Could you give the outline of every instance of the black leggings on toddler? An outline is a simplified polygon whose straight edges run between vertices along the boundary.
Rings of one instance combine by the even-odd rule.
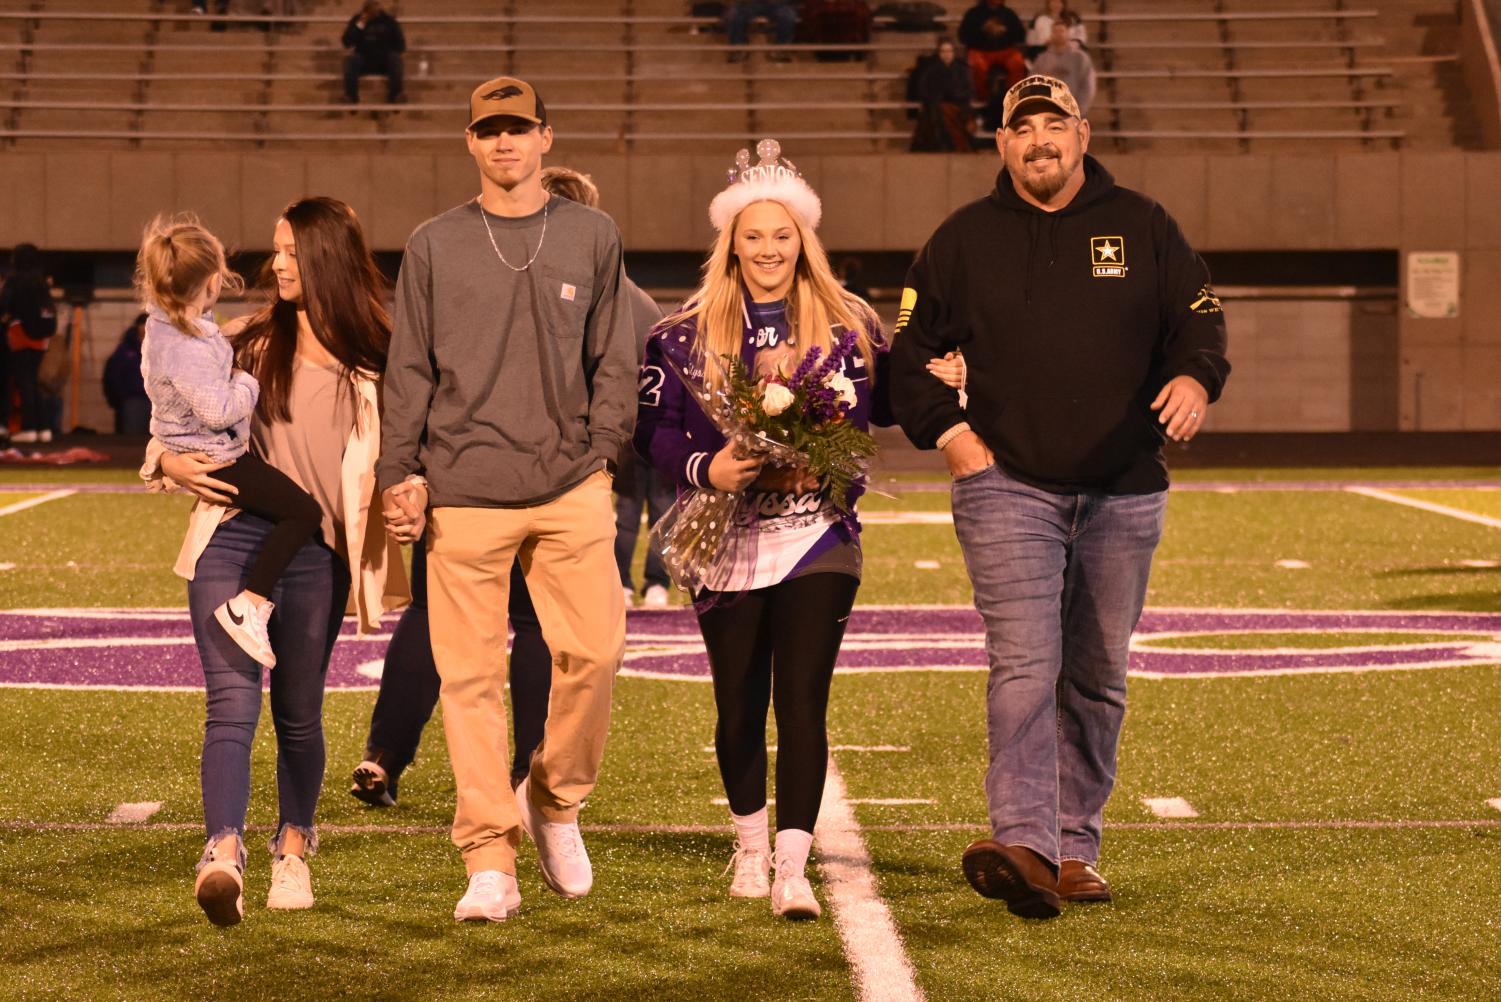
[[[765,738],[768,704],[774,705],[777,727],[776,830],[814,830],[826,776],[827,755],[826,714],[833,671],[860,580],[848,574],[821,571],[724,599],[698,616],[711,666],[718,719],[715,742],[717,757],[730,808],[735,815],[751,815],[766,805],[767,751]]]
[[[230,465],[211,475],[239,489],[233,500],[233,506],[272,522],[275,526],[265,539],[247,577],[245,589],[266,598],[271,598],[273,588],[299,549],[320,531],[323,517],[321,506],[284,473],[259,458],[247,453]]]

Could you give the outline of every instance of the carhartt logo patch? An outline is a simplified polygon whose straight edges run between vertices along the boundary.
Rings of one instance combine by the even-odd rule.
[[[560,293],[560,298],[565,301],[571,302],[575,301],[577,289],[573,284],[562,283]]]
[[[491,91],[482,96],[482,100],[503,100],[521,95],[525,92],[521,88],[515,85],[508,85]]]
[[[1127,270],[1123,237],[1117,236],[1096,236],[1091,238],[1092,274],[1096,277],[1125,277]]]

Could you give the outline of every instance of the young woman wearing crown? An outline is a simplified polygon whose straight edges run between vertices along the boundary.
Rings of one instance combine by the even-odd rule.
[[[717,711],[716,752],[737,835],[732,897],[771,897],[773,913],[790,918],[816,918],[822,911],[804,874],[825,779],[827,757],[826,710],[834,666],[859,583],[862,566],[858,522],[836,511],[828,486],[799,468],[774,468],[738,454],[692,397],[703,386],[713,389],[724,380],[722,356],[738,357],[758,380],[774,372],[790,377],[812,347],[826,360],[840,335],[853,330],[855,345],[831,379],[846,395],[847,419],[859,427],[892,422],[884,391],[888,343],[870,306],[839,286],[815,231],[822,215],[820,199],[770,139],[760,142],[756,166],[742,150],[728,187],[713,199],[709,213],[717,234],[700,287],[682,309],[659,324],[648,343],[641,375],[635,449],[685,491],[712,489],[740,494],[733,525],[735,560],[710,576],[695,597],[712,672]],[[779,746],[775,782],[777,833],[774,857],[768,836],[766,723],[769,702],[775,707]],[[857,484],[847,497],[850,512],[862,488]]]

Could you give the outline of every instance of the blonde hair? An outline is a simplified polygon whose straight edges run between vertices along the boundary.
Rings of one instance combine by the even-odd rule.
[[[175,327],[184,333],[197,336],[197,329],[188,314],[191,303],[213,276],[218,275],[225,289],[236,291],[244,285],[240,277],[229,269],[223,244],[189,212],[173,215],[157,215],[146,227],[138,254],[134,278],[136,287],[144,303],[159,307]]]
[[[799,360],[815,345],[826,358],[834,342],[829,328],[836,323],[857,332],[856,348],[865,360],[867,370],[874,379],[874,350],[869,329],[879,324],[873,309],[862,299],[846,291],[834,275],[825,250],[814,230],[804,224],[797,212],[787,211],[802,243],[786,302],[786,313]],[[743,334],[743,275],[732,244],[744,208],[717,235],[703,270],[702,283],[682,309],[660,323],[659,330],[690,319],[696,323],[695,358],[701,361],[706,355],[740,357],[739,345]],[[704,375],[711,386],[720,383],[717,367],[707,366]]]
[[[590,175],[565,166],[550,166],[542,169],[540,176],[542,187],[549,193],[592,208],[598,208],[600,199],[599,192]]]

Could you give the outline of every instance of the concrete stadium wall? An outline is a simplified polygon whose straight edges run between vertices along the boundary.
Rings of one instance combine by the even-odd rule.
[[[1392,349],[1377,307],[1245,304],[1231,310],[1232,354],[1242,365],[1215,425],[1226,430],[1286,430],[1317,424],[1325,430],[1389,427],[1423,430],[1501,430],[1501,152],[1275,155],[1108,155],[1103,159],[1122,184],[1148,192],[1167,205],[1198,249],[1226,251],[1387,250],[1461,252],[1461,306],[1457,319],[1416,319],[1399,307]],[[454,155],[270,153],[8,153],[0,159],[0,246],[28,239],[49,250],[133,250],[144,221],[161,209],[193,209],[233,247],[266,247],[277,212],[292,198],[311,193],[335,195],[356,206],[377,249],[399,249],[414,225],[476,193],[474,167],[456,139]],[[834,250],[915,250],[947,212],[991,188],[998,162],[994,156],[871,155],[796,158],[825,203],[824,240]],[[632,250],[697,250],[710,242],[706,205],[721,184],[731,153],[684,157],[570,154],[564,139],[549,159],[591,172]],[[1344,412],[1308,410],[1311,394],[1345,399]],[[1370,362],[1384,351],[1396,351],[1395,379]]]

